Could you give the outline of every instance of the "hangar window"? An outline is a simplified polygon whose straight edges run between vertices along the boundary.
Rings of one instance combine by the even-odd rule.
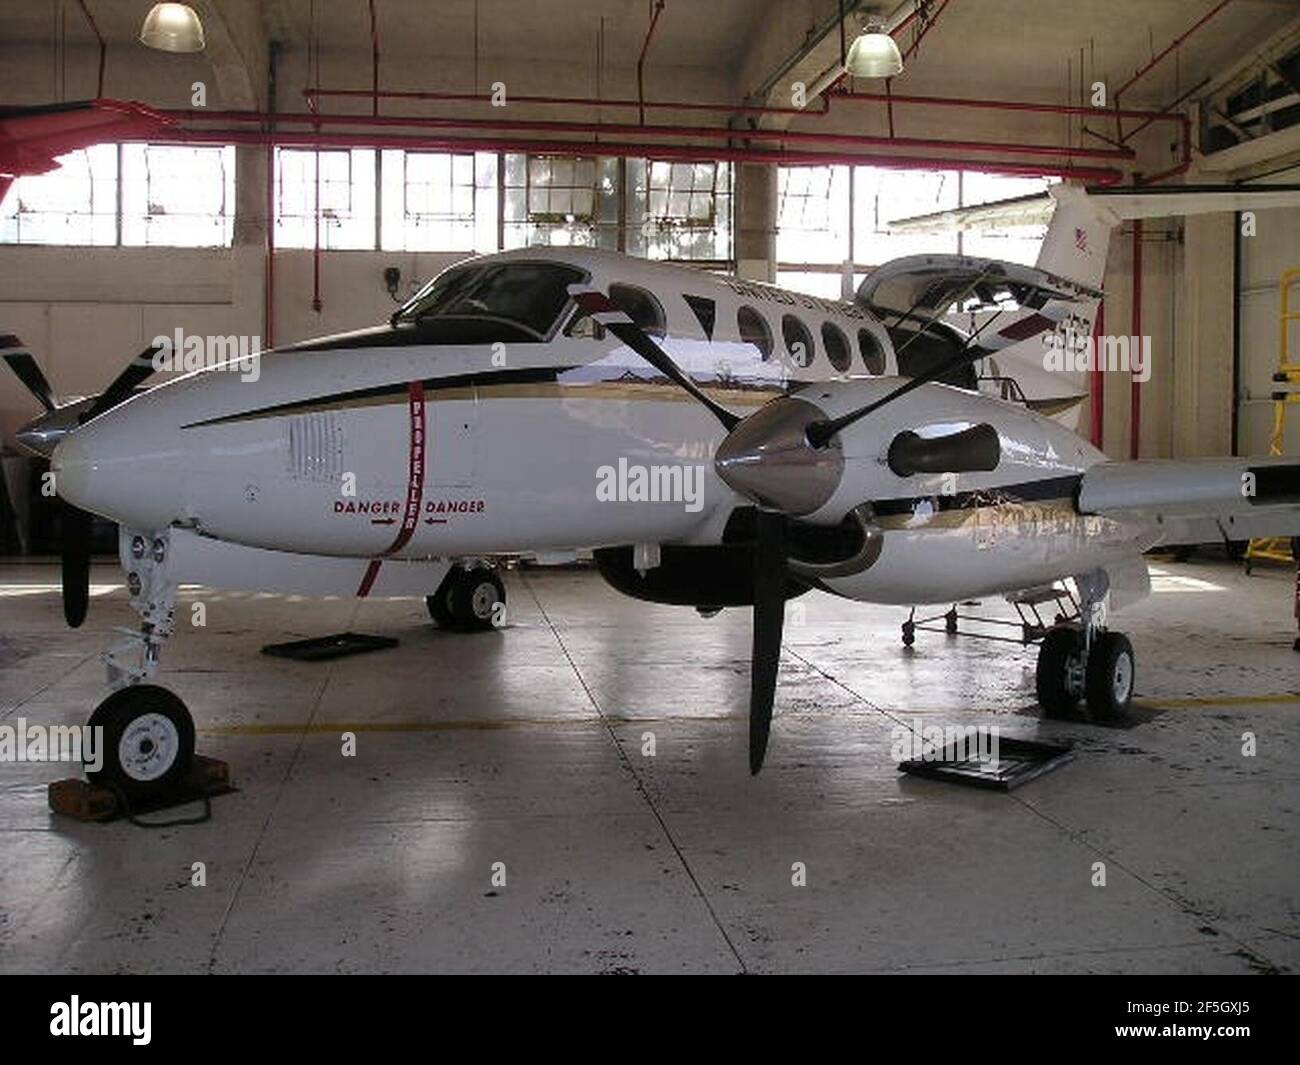
[[[873,375],[884,375],[886,368],[886,358],[883,347],[878,339],[870,330],[864,328],[858,330],[857,337],[860,356],[867,371]]]
[[[804,322],[794,315],[787,314],[782,317],[782,330],[786,353],[793,364],[799,367],[808,367],[813,362],[816,352],[812,336]]]
[[[440,274],[393,315],[394,325],[405,322],[437,328],[442,325],[468,322],[496,328],[467,335],[466,343],[505,339],[547,340],[561,312],[569,305],[568,286],[586,280],[586,274],[577,268],[558,263],[515,261],[457,267]]]
[[[58,158],[59,168],[43,174],[20,177],[15,180],[0,209],[0,243],[76,245],[115,245],[118,239],[117,226],[118,147],[109,144],[75,151]]]
[[[824,322],[821,328],[822,341],[829,360],[836,371],[842,373],[847,372],[851,365],[851,352],[847,338],[841,329],[830,322]]]
[[[123,245],[172,246],[185,247],[228,246],[232,243],[235,206],[235,151],[233,147],[202,147],[126,144],[121,149],[121,241]]]
[[[376,247],[375,152],[369,149],[319,151],[281,148],[276,150],[276,244],[280,247],[308,248],[314,246],[316,238],[317,159],[320,171],[319,198],[321,247],[328,249],[368,250]]]
[[[381,153],[381,249],[403,251],[492,251],[497,249],[497,155],[493,153],[446,153],[385,150]]]
[[[618,248],[618,160],[592,157],[568,157],[508,153],[503,156],[503,247],[508,248],[535,245]]]
[[[741,341],[754,345],[763,361],[770,360],[774,345],[772,332],[764,316],[752,307],[746,305],[740,307],[737,313],[737,325]]]
[[[732,193],[730,164],[725,162],[686,162],[650,159],[627,161],[628,209],[627,251],[650,258],[724,262],[730,260]]]

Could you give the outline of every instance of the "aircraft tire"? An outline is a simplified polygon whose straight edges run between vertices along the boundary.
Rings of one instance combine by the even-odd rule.
[[[1123,718],[1129,709],[1135,682],[1135,663],[1131,643],[1123,633],[1107,631],[1100,634],[1093,644],[1089,658],[1086,680],[1088,710],[1094,721],[1112,722]]]
[[[191,715],[183,702],[167,689],[151,684],[138,684],[112,692],[93,712],[88,723],[91,728],[103,728],[100,744],[102,763],[97,771],[86,766],[86,775],[90,783],[119,789],[129,800],[147,799],[167,792],[188,773],[193,761],[195,742],[195,730]]]
[[[1082,634],[1078,629],[1067,626],[1058,626],[1049,630],[1040,644],[1036,669],[1036,693],[1040,705],[1048,717],[1069,717],[1076,712],[1079,696],[1071,687],[1069,675],[1072,658],[1082,651]]]
[[[485,566],[477,566],[467,570],[458,570],[450,588],[448,599],[451,613],[455,626],[462,631],[485,631],[494,628],[506,601],[506,594],[502,582],[493,570]]]

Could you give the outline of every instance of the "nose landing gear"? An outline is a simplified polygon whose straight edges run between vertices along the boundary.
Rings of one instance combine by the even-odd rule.
[[[100,756],[97,766],[87,762],[86,775],[92,783],[108,785],[120,791],[131,802],[151,800],[168,793],[188,774],[194,759],[195,731],[192,717],[182,700],[167,689],[146,682],[157,672],[162,644],[174,632],[174,612],[177,584],[170,574],[170,533],[148,533],[123,528],[120,533],[120,557],[126,573],[131,606],[141,617],[140,630],[122,630],[128,636],[104,654],[111,694],[99,704],[87,723],[93,728],[99,728],[97,750]]]

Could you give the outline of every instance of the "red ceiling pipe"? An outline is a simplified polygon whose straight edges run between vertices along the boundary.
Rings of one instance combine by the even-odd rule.
[[[104,95],[104,84],[106,61],[106,42],[87,6],[86,0],[79,0],[79,5],[85,18],[98,40],[99,49],[97,89],[96,97],[101,99]]]
[[[1095,116],[1099,113],[1099,108],[1082,105],[1071,105],[1009,100],[918,95],[888,94],[841,90],[832,94],[835,99],[901,103],[922,106],[966,108],[1017,111],[1028,111],[1052,114],[1088,115]],[[1112,109],[1104,113],[1112,116],[1118,113],[1121,117],[1146,118],[1154,120],[1177,121],[1184,117],[1176,112],[1165,112],[1140,109],[1125,109],[1117,111]]]
[[[907,50],[902,57],[905,62],[916,53],[923,38],[937,22],[951,0],[943,0],[942,4],[930,19],[924,24]],[[896,28],[893,35],[897,34],[907,23],[907,21]],[[914,10],[913,15],[917,14]]]
[[[1103,449],[1104,431],[1104,374],[1097,355],[1100,338],[1105,335],[1105,298],[1099,301],[1092,337],[1094,360],[1091,375],[1091,442],[1099,450]]]
[[[380,47],[374,0],[369,0],[369,10],[372,52],[372,115],[379,116],[379,75]]]
[[[637,63],[637,76],[638,98],[640,122],[644,126],[645,118],[645,110],[643,77],[644,65],[648,50],[664,7],[664,0],[655,0],[650,21]]]
[[[1143,228],[1141,219],[1133,219],[1132,281],[1131,344],[1142,345],[1142,234]],[[1131,393],[1130,458],[1135,460],[1140,457],[1141,382],[1134,375],[1131,380]]]
[[[859,153],[774,150],[725,146],[607,142],[594,147],[577,141],[541,141],[507,138],[433,137],[275,130],[271,133],[229,129],[168,131],[150,139],[150,143],[225,144],[274,144],[293,147],[380,148],[456,152],[475,151],[570,155],[594,152],[605,156],[696,161],[725,161],[771,163],[802,166],[825,165],[867,165],[899,169],[933,169],[975,171],[1023,176],[1049,175],[1107,184],[1122,180],[1122,172],[1110,168],[1050,165],[1016,161]]]
[[[1181,35],[1173,40],[1166,48],[1141,68],[1122,86],[1114,93],[1112,99],[1116,101],[1136,83],[1182,45],[1185,41],[1225,8],[1233,0],[1221,0],[1218,4]]]
[[[319,126],[398,127],[477,130],[523,130],[548,133],[621,134],[661,136],[679,139],[739,139],[832,144],[850,146],[914,148],[961,151],[982,151],[1055,157],[1060,156],[1125,160],[1135,158],[1134,150],[1109,148],[1076,148],[1058,145],[897,137],[772,129],[737,130],[715,127],[648,126],[609,123],[532,121],[516,119],[474,119],[431,117],[277,114],[276,123]],[[258,121],[261,116],[254,112],[203,112],[179,110],[166,112],[169,116],[200,121]]]
[[[511,95],[510,104],[549,105],[561,105],[610,108],[645,108],[653,110],[698,111],[729,114],[778,115],[801,116],[824,114],[829,108],[829,101],[823,97],[823,107],[819,110],[757,105],[600,99],[580,97],[529,95]],[[491,94],[469,93],[384,90],[377,94],[381,100],[425,100],[470,103],[492,103]],[[302,92],[310,107],[314,108],[319,98],[372,98],[372,90],[304,88]]]

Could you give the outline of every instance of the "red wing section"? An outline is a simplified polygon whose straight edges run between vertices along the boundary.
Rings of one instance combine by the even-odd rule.
[[[55,168],[58,156],[98,143],[149,138],[174,123],[164,115],[140,103],[99,99],[88,101],[27,107],[0,108],[0,200],[16,176],[44,173]]]

